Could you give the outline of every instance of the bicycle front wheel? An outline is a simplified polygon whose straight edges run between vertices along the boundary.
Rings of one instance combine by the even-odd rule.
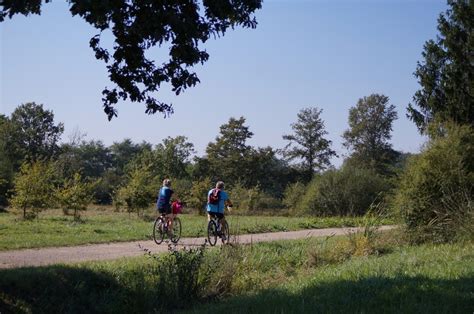
[[[207,235],[208,240],[210,245],[213,246],[216,244],[217,240],[217,227],[216,223],[212,220],[210,220],[208,224]]]
[[[159,217],[155,220],[153,230],[153,238],[156,244],[158,244],[158,245],[162,243],[164,238],[164,222],[162,218],[160,217]]]
[[[171,240],[173,243],[177,243],[179,240],[181,236],[181,223],[180,219],[176,217],[175,219],[174,217],[173,223]]]

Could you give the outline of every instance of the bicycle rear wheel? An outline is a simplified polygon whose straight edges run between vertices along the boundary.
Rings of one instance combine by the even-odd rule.
[[[208,240],[210,245],[213,246],[216,244],[217,240],[217,226],[214,220],[210,220],[208,224],[207,234]]]
[[[226,220],[222,225],[221,228],[221,239],[223,244],[227,244],[230,243],[230,229],[228,224]]]
[[[170,239],[173,243],[177,243],[179,240],[181,236],[181,223],[180,219],[176,217],[173,221],[172,234],[171,239]]]
[[[164,238],[164,222],[162,218],[160,217],[159,217],[155,220],[153,230],[153,238],[156,244],[158,244],[158,245],[162,243]]]

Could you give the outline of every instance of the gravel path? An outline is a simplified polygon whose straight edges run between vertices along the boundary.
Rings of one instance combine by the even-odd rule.
[[[74,263],[86,261],[108,260],[126,257],[138,256],[144,254],[143,247],[149,250],[153,253],[165,252],[169,249],[165,241],[160,245],[156,245],[152,240],[143,240],[142,241],[124,242],[120,242],[104,244],[95,244],[67,247],[56,247],[36,249],[26,249],[0,252],[0,268],[11,268],[33,266],[41,266],[55,264]],[[324,229],[314,229],[286,232],[280,232],[256,234],[241,235],[231,239],[233,241],[244,244],[289,239],[297,239],[311,237],[318,237],[334,235],[343,235],[351,232],[358,231],[358,228],[328,228]],[[177,245],[181,246],[188,246],[201,245],[205,242],[205,238],[182,238]],[[383,226],[378,230],[385,230],[392,229],[394,226]]]

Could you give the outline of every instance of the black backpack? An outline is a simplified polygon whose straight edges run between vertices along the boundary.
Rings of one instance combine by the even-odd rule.
[[[214,189],[213,189],[209,195],[208,199],[208,203],[210,204],[217,205],[219,203],[220,197],[220,190],[216,188]]]

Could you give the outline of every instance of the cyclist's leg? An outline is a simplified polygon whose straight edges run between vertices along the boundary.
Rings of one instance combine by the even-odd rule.
[[[158,217],[163,216],[166,214],[166,209],[164,208],[157,208],[158,216]]]
[[[167,214],[166,217],[167,217],[168,225],[169,230],[172,230],[175,216],[174,214]]]
[[[169,233],[173,232],[172,231],[173,224],[173,220],[174,218],[172,212],[170,204],[168,207],[167,205],[165,209],[164,210],[165,218],[167,222],[168,230]]]
[[[224,216],[224,214],[220,213],[216,213],[216,215],[218,222],[218,227],[219,227],[218,229],[220,230],[224,221],[225,221]]]
[[[218,219],[218,214],[215,212],[208,211],[207,213],[208,217],[208,222],[212,220],[211,219],[215,218],[217,217]]]
[[[220,214],[219,217],[220,231],[220,235],[223,241],[227,240],[227,232],[226,228],[227,228],[225,216],[224,214]]]
[[[207,211],[208,221],[209,223],[211,220],[211,219],[216,217],[216,213],[211,211]]]
[[[216,215],[218,219],[220,224],[225,221],[225,217],[223,213],[219,213]]]

